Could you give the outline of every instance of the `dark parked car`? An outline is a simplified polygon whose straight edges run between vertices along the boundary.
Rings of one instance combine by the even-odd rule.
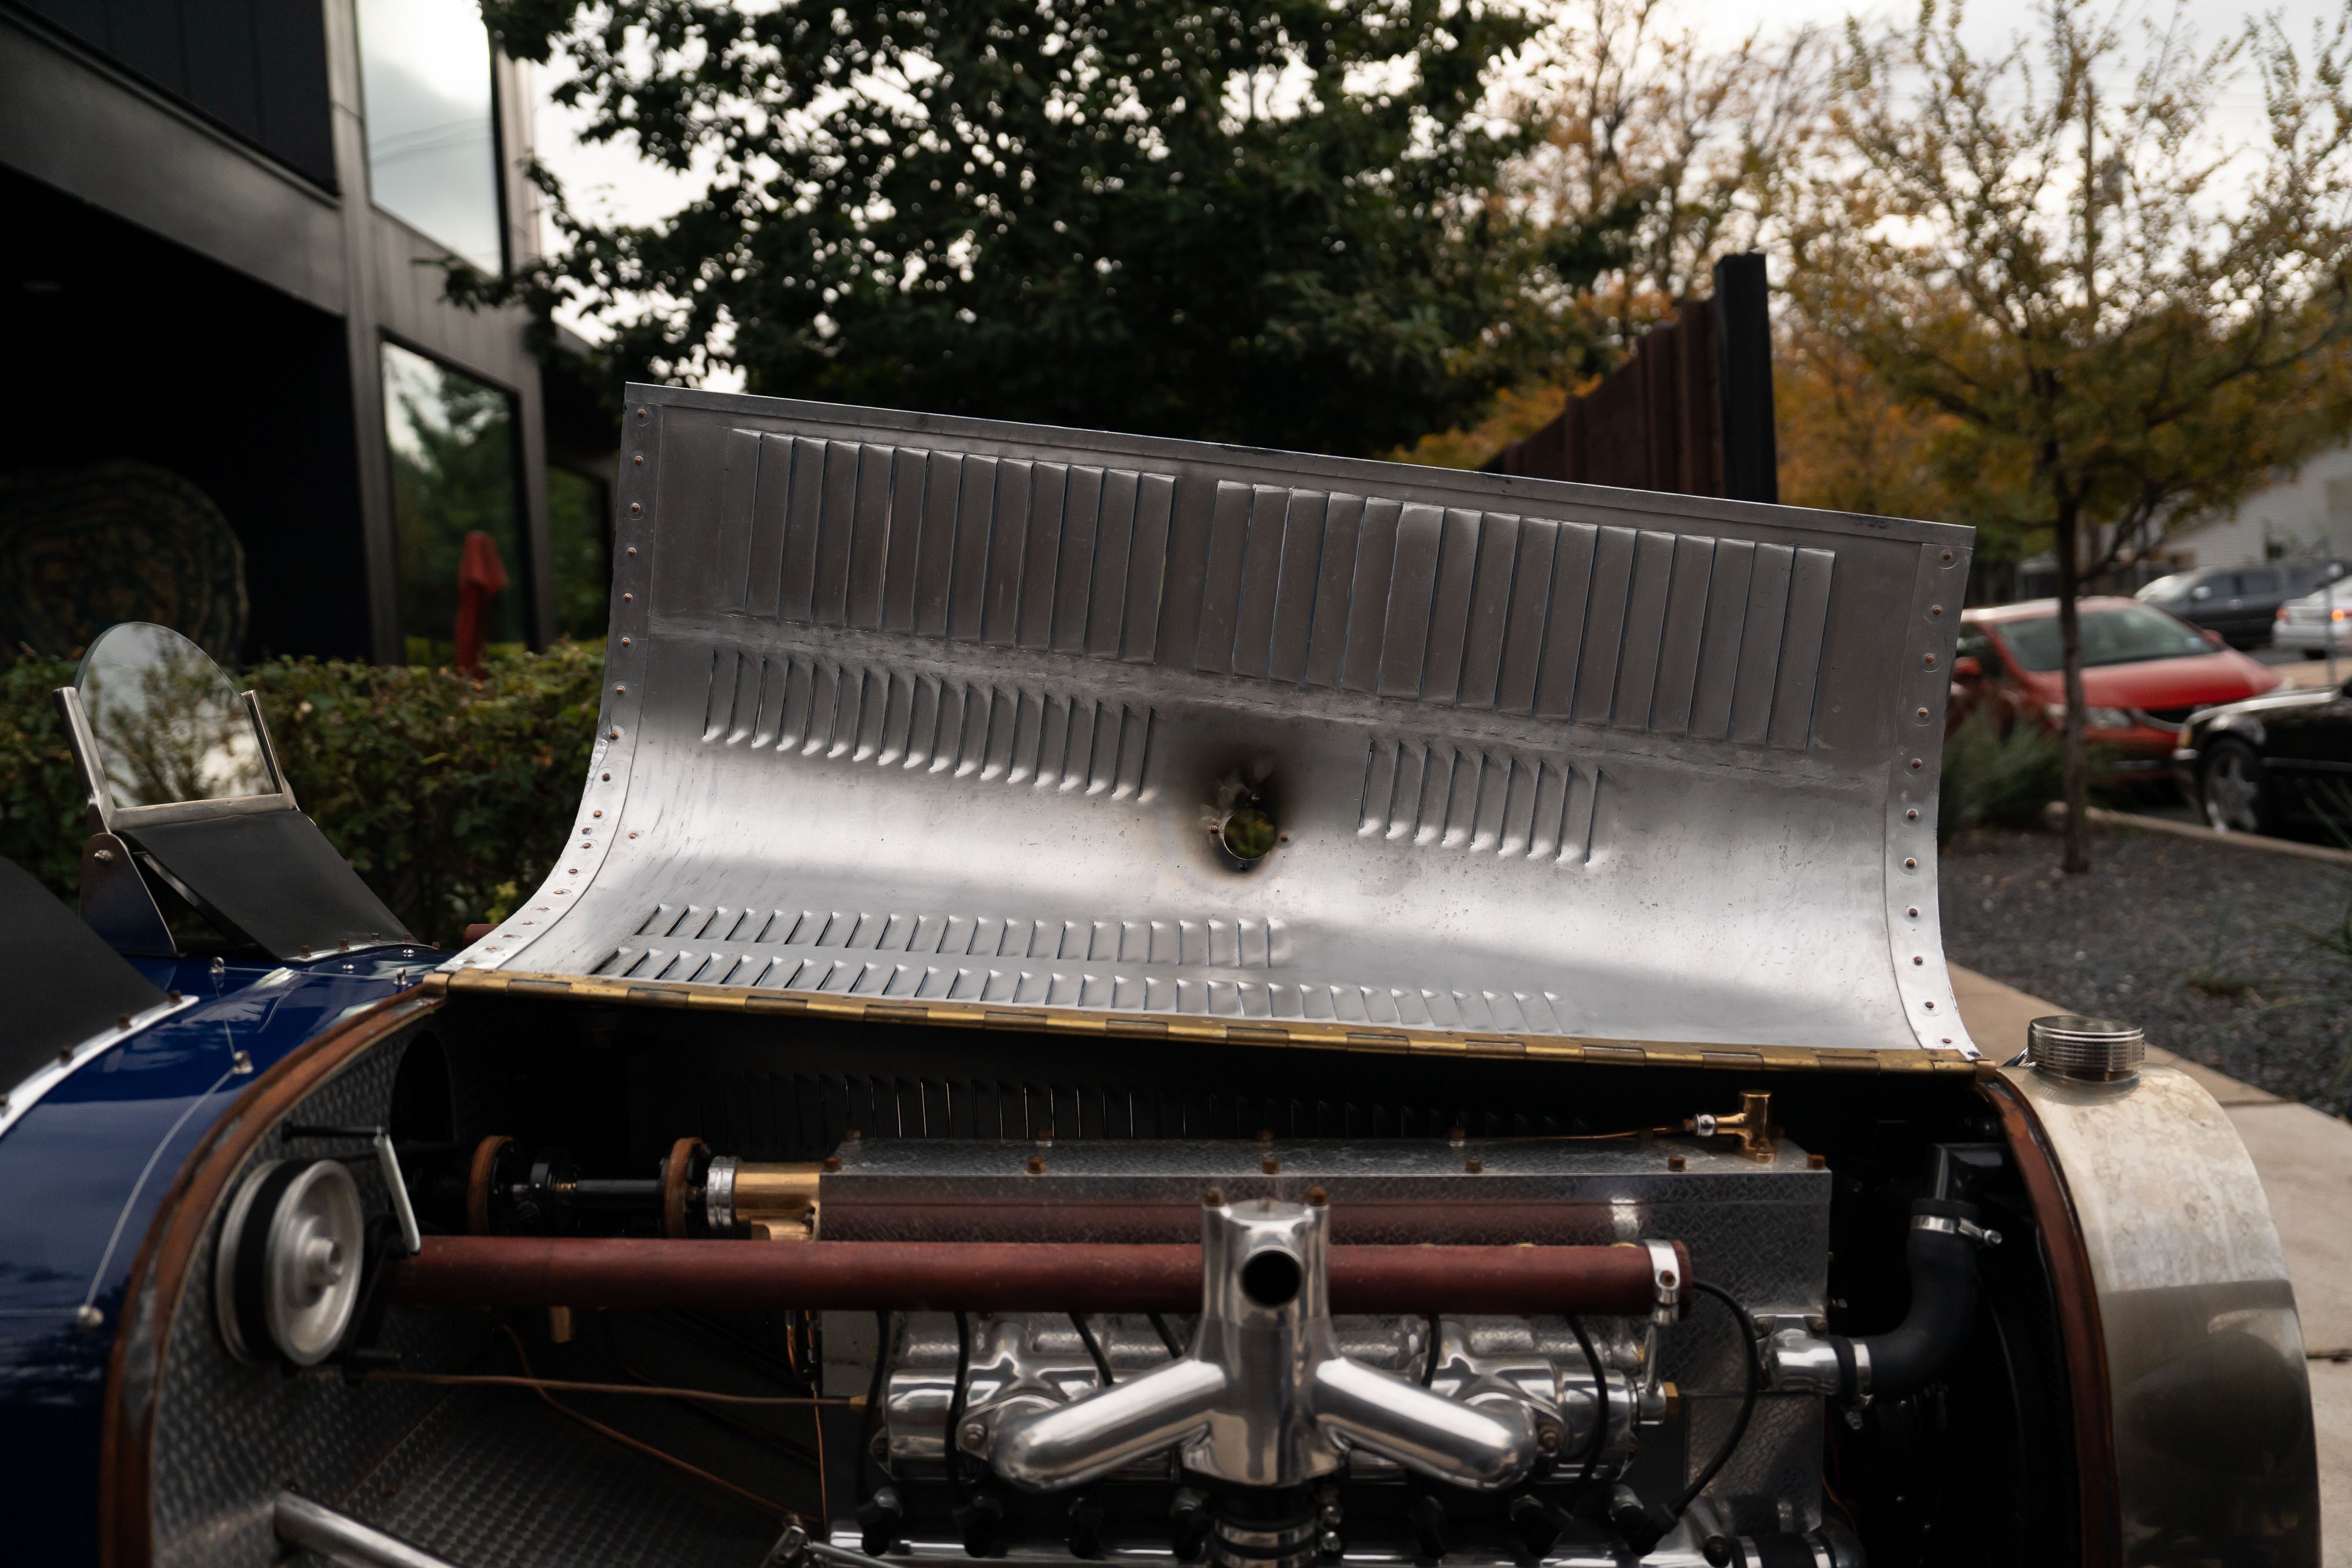
[[[2163,577],[2142,587],[2134,596],[2142,602],[2152,604],[2200,627],[2216,632],[2235,647],[2256,647],[2269,644],[2280,605],[2315,591],[2324,581],[2344,575],[2346,562],[2315,559],[2284,559],[2256,564],[2200,568]]]
[[[2200,712],[2184,725],[2173,756],[2175,774],[2186,797],[2211,827],[2223,831],[2271,832],[2290,824],[2324,825],[2352,815],[2352,685],[2281,691]]]

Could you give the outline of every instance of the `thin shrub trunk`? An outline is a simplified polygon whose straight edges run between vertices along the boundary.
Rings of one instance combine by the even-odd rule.
[[[2054,542],[2058,570],[2058,607],[2065,707],[2063,733],[2063,788],[2065,805],[2062,869],[2069,874],[2090,871],[2087,845],[2087,760],[2084,735],[2084,703],[2077,597],[2080,590],[2078,540],[2079,511],[2072,502],[2061,502],[2057,514]]]

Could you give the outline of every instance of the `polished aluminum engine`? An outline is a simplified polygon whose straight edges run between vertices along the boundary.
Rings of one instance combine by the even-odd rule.
[[[1361,1316],[1333,1321],[1329,1353],[1457,1400],[1501,1391],[1553,1428],[1534,1434],[1548,1452],[1568,1453],[1581,1465],[1601,1412],[1591,1364],[1565,1317],[1445,1316],[1437,1318]],[[990,1459],[999,1417],[1010,1412],[1071,1406],[1102,1390],[1101,1375],[1070,1316],[1052,1313],[989,1314],[973,1321],[963,1416],[966,1450]],[[943,1438],[955,1386],[959,1345],[951,1317],[916,1313],[893,1343],[885,1419],[890,1465],[905,1476],[945,1478]],[[1596,1476],[1620,1474],[1633,1450],[1636,1422],[1654,1425],[1664,1417],[1669,1393],[1657,1375],[1656,1341],[1647,1326],[1629,1319],[1592,1319],[1583,1326],[1608,1378],[1607,1435],[1594,1456]],[[1106,1314],[1088,1320],[1088,1329],[1118,1377],[1125,1381],[1171,1366],[1181,1360],[1145,1315]],[[1327,1469],[1354,1479],[1390,1481],[1401,1479],[1408,1466],[1365,1443],[1338,1445]],[[1107,1471],[1128,1479],[1173,1480],[1181,1465],[1201,1468],[1171,1443]],[[1193,1337],[1194,1319],[1165,1320],[1181,1347]]]
[[[1210,1480],[1250,1487],[1295,1487],[1333,1472],[1359,1449],[1475,1490],[1493,1490],[1526,1479],[1542,1452],[1559,1452],[1564,1428],[1556,1403],[1538,1408],[1526,1392],[1505,1384],[1443,1393],[1349,1356],[1339,1347],[1328,1311],[1328,1206],[1257,1199],[1233,1206],[1213,1190],[1203,1202],[1203,1302],[1186,1351],[1144,1375],[1074,1397],[1006,1388],[992,1419],[966,1413],[951,1437],[957,1448],[978,1454],[1007,1482],[1036,1490],[1062,1490],[1109,1473],[1131,1458],[1174,1449],[1183,1469]]]
[[[1202,1242],[1204,1292],[1198,1315],[914,1312],[890,1317],[873,1451],[898,1512],[837,1523],[839,1544],[960,1555],[971,1545],[974,1496],[991,1500],[990,1544],[1028,1556],[1173,1555],[1166,1516],[1202,1486],[1307,1490],[1317,1500],[1315,1531],[1291,1544],[1300,1562],[1343,1553],[1350,1561],[1448,1555],[1462,1563],[1579,1556],[1565,1500],[1636,1477],[1654,1493],[1682,1488],[1721,1448],[1745,1393],[1740,1336],[1719,1307],[1693,1308],[1671,1240],[1803,1354],[1823,1315],[1831,1180],[1785,1137],[1749,1153],[1726,1140],[1641,1136],[1606,1138],[1067,1142],[853,1141],[822,1183],[820,1234],[839,1239]],[[1329,1315],[1320,1290],[1330,1245],[1390,1242],[1409,1234],[1423,1241],[1620,1244],[1649,1249],[1658,1289],[1649,1313],[1574,1319],[1562,1314]],[[1820,1394],[1798,1372],[1788,1388],[1769,1389],[1710,1498],[1649,1560],[1690,1563],[1709,1535],[1799,1534],[1821,1526]],[[874,1378],[872,1315],[835,1312],[825,1322],[827,1389],[857,1396]],[[1155,1493],[1152,1504],[1101,1508],[1103,1490]],[[1216,1535],[1221,1561],[1252,1561]],[[1083,1499],[1039,1509],[1044,1493]]]

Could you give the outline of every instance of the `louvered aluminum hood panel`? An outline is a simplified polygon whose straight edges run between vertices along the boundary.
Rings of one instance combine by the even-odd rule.
[[[1934,825],[1947,681],[1972,532],[1958,528],[1358,461],[635,386],[625,409],[608,682],[576,837],[541,892],[451,967],[885,998],[1639,1042],[1967,1051],[1937,934]],[[1233,870],[1204,825],[1221,779],[1257,780],[1285,841],[1253,870]]]

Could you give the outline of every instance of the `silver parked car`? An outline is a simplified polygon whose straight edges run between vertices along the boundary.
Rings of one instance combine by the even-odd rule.
[[[2352,648],[2352,584],[2343,581],[2344,562],[2329,563],[2329,579],[2305,596],[2282,603],[2275,612],[2272,641],[2275,647],[2300,650],[2307,658],[2323,658],[2330,650],[2331,641],[2337,653]]]

